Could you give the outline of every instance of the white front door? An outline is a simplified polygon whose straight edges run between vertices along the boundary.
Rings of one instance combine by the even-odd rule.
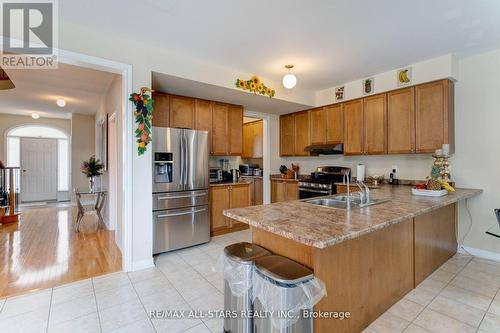
[[[21,138],[21,168],[22,172],[21,187],[21,201],[26,202],[50,200],[57,200],[57,139],[27,138]]]

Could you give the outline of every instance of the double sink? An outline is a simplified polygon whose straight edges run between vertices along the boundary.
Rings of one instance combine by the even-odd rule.
[[[371,199],[366,202],[362,202],[360,198],[355,198],[351,196],[343,195],[338,195],[334,196],[317,198],[312,199],[304,200],[304,202],[316,205],[334,208],[347,209],[348,204],[347,203],[349,199],[351,208],[361,208],[374,205],[380,204],[391,200],[389,199]]]

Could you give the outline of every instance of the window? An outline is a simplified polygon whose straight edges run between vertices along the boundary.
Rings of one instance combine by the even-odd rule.
[[[57,188],[59,192],[65,191],[69,191],[69,177],[70,173],[69,166],[70,150],[68,136],[62,131],[54,128],[35,125],[27,125],[14,128],[7,133],[7,166],[21,166],[21,137],[48,138],[57,139],[57,166],[58,170],[57,175]],[[16,184],[17,188],[20,184]]]

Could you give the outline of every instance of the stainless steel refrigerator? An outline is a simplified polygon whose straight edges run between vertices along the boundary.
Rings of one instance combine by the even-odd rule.
[[[208,162],[208,132],[186,129],[158,127],[153,127],[153,212],[154,254],[165,252],[207,242],[210,240],[210,229],[208,199],[209,173]]]

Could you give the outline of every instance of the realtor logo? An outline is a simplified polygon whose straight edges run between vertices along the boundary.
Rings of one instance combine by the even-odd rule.
[[[53,0],[35,2],[1,1],[2,35],[2,52],[1,56],[0,67],[5,68],[15,68],[19,69],[38,68],[57,68],[56,55],[54,52],[58,46],[56,45],[57,39],[57,3]]]

